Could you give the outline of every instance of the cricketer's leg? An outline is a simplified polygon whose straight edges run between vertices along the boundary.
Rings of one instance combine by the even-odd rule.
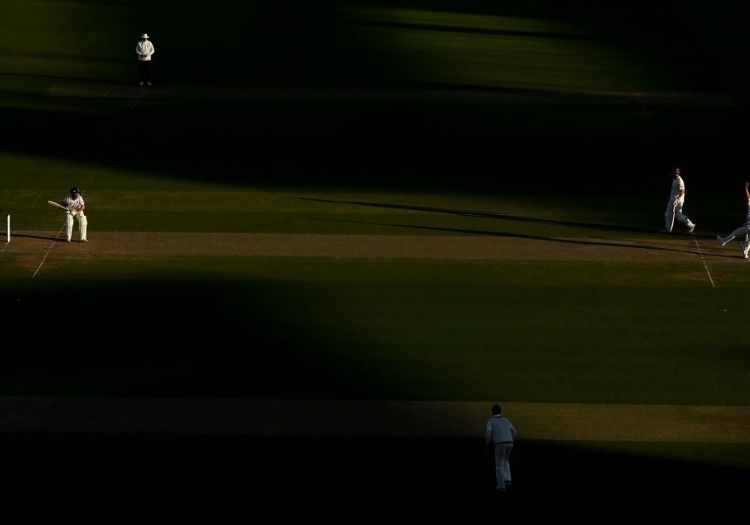
[[[79,226],[80,240],[83,242],[87,242],[87,217],[83,213],[79,213],[78,216]]]
[[[494,447],[495,469],[496,477],[496,490],[505,490],[505,485],[503,469],[504,457],[504,451],[499,444],[495,444]]]
[[[677,220],[692,229],[695,225],[690,220],[683,212],[683,203],[681,202],[675,207],[674,214]]]
[[[510,471],[508,461],[512,448],[512,444],[498,443],[494,446],[496,478],[496,489],[502,491],[506,491],[506,482],[510,482]]]
[[[509,458],[512,452],[513,444],[505,445],[506,449],[505,456],[505,460],[503,464],[503,473],[506,486],[512,482],[511,472],[510,469]]]
[[[70,242],[72,237],[73,223],[74,222],[73,217],[70,213],[67,213],[65,218],[66,238],[67,241]]]
[[[728,237],[735,238],[741,236],[748,235],[746,234],[750,233],[750,228],[746,225],[738,228],[731,232]]]
[[[665,211],[665,232],[672,232],[675,216],[675,207],[674,203],[669,203]]]
[[[739,236],[747,236],[750,232],[750,226],[745,225],[736,229],[729,234],[725,237],[721,237],[720,235],[717,235],[717,239],[718,239],[722,246],[724,246]],[[745,243],[743,243],[743,251],[744,247]]]
[[[730,242],[735,238],[731,235],[731,234],[726,237],[722,237],[721,235],[717,235],[716,237],[719,242],[720,242],[721,246],[724,246]]]

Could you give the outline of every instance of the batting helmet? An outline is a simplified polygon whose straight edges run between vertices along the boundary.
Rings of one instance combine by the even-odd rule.
[[[70,194],[73,195],[80,194],[80,189],[77,187],[72,187],[70,190]]]

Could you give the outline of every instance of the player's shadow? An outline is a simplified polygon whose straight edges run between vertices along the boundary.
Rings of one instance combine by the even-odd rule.
[[[324,203],[345,204],[381,208],[447,214],[468,217],[499,219],[511,221],[543,223],[564,226],[584,227],[594,229],[614,231],[656,233],[657,230],[646,228],[638,227],[564,220],[513,215],[501,212],[471,210],[390,203],[382,203],[362,201],[350,201],[303,197],[298,199]]]
[[[55,236],[43,235],[37,235],[25,234],[13,233],[13,237],[27,238],[34,239],[48,240],[58,242],[65,242],[65,239],[60,237]]]
[[[427,226],[391,223],[376,223],[376,222],[328,219],[317,219],[335,222],[344,222],[362,224],[376,226],[384,226],[441,232],[498,237],[516,238],[578,245],[601,246],[626,248],[653,251],[674,252],[691,254],[695,255],[701,253],[695,250],[674,247],[676,248],[660,246],[631,244],[608,241],[601,239],[594,240],[574,239],[568,239],[544,236],[533,235],[472,229]],[[724,255],[715,255],[719,257],[736,258],[736,256]]]
[[[457,215],[468,217],[490,218],[522,222],[546,223],[561,226],[571,226],[610,231],[646,233],[659,233],[659,231],[647,228],[607,224],[593,223],[521,216],[498,212],[467,210],[424,206],[358,201],[346,201],[326,199],[300,197],[301,200],[329,203],[348,204],[393,209],[399,209]],[[318,219],[329,221],[355,223],[361,224],[463,234],[528,239],[570,244],[617,247],[642,250],[697,254],[701,254],[700,250],[687,249],[678,247],[673,247],[616,242],[599,239],[594,240],[578,239],[569,239],[545,236],[464,228],[455,228],[395,223],[380,223],[365,221],[326,219]],[[732,255],[714,255],[718,257],[737,258]]]

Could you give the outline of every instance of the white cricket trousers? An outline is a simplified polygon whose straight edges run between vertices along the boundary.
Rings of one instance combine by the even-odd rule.
[[[684,199],[679,199],[668,204],[665,213],[665,229],[668,233],[672,231],[675,219],[689,227],[693,227],[693,224],[687,216],[683,214],[683,209]]]
[[[496,443],[494,446],[496,481],[496,488],[499,490],[506,490],[506,484],[511,482],[511,473],[509,463],[509,458],[513,448],[513,442],[507,443]]]
[[[83,212],[76,212],[75,215],[78,220],[80,239],[82,241],[87,241],[87,218]],[[74,219],[73,221],[73,214],[68,213],[66,216],[66,237],[67,241],[71,241],[72,237]]]

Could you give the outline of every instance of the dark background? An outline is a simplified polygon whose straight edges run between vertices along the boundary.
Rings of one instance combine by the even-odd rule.
[[[514,484],[507,494],[494,492],[492,459],[480,440],[451,439],[323,438],[212,436],[33,434],[0,436],[5,474],[0,485],[11,509],[21,505],[25,519],[35,523],[253,523],[258,521],[332,523],[389,523],[490,520],[591,520],[613,522],[629,519],[676,519],[721,521],[734,518],[741,509],[749,479],[746,472],[694,462],[671,461],[552,443],[518,441],[513,452]]]

